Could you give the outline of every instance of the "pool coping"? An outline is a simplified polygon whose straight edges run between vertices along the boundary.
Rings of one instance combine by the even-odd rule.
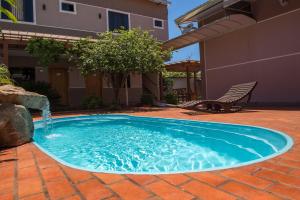
[[[53,119],[72,119],[84,116],[84,117],[93,116],[99,116],[104,115],[109,116],[127,116],[139,118],[165,119],[173,120],[186,121],[199,122],[217,124],[223,124],[228,125],[259,128],[260,129],[271,131],[280,135],[286,139],[286,143],[285,147],[276,153],[270,155],[265,157],[246,162],[230,166],[231,167],[215,167],[204,170],[190,170],[171,172],[127,172],[99,170],[95,170],[83,167],[79,167],[75,165],[69,163],[59,158],[38,144],[33,140],[33,144],[39,148],[43,152],[50,156],[51,158],[64,165],[72,168],[96,173],[120,174],[146,175],[161,175],[191,173],[203,172],[207,172],[219,170],[224,170],[237,168],[254,164],[262,162],[273,158],[283,154],[290,150],[294,144],[294,141],[292,137],[285,133],[280,131],[260,126],[240,124],[236,123],[231,123],[211,121],[196,120],[184,119],[174,118],[142,116],[138,116],[134,115],[126,114],[110,113],[112,114],[80,114],[77,116],[60,117],[56,117]],[[41,118],[40,120],[34,120],[34,124],[42,122]]]

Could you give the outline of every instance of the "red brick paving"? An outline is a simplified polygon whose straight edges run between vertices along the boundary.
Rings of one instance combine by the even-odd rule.
[[[143,111],[128,111],[131,115],[150,116],[224,122],[263,126],[285,132],[293,137],[295,144],[290,151],[273,159],[252,165],[228,170],[170,175],[120,175],[88,172],[70,168],[62,165],[43,153],[34,144],[28,144],[15,148],[0,151],[0,200],[14,200],[18,199],[25,200],[51,200],[112,199],[146,199],[150,200],[161,199],[256,199],[300,199],[300,110],[246,110],[238,113],[226,114],[212,114],[191,112],[179,109],[160,109],[152,110]]]

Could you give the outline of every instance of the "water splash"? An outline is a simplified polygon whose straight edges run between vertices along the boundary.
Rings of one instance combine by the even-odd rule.
[[[50,104],[48,100],[47,100],[45,105],[42,110],[43,124],[45,133],[50,133],[52,128],[52,120],[50,108]]]

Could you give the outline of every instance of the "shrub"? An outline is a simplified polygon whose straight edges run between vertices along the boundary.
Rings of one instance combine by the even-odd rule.
[[[8,68],[3,64],[1,64],[0,67],[0,85],[13,84],[13,82],[10,78],[10,74]]]
[[[108,110],[113,111],[118,111],[122,109],[122,107],[118,104],[114,103],[110,105],[109,104]]]
[[[153,98],[152,94],[146,94],[148,93],[144,94],[143,94],[141,98],[141,103],[144,105],[153,105]]]
[[[35,92],[39,94],[47,96],[51,105],[55,105],[54,106],[59,104],[60,96],[56,90],[52,88],[50,84],[46,82],[22,82],[24,83],[20,83],[18,86],[22,87],[26,90],[31,92]]]
[[[86,98],[83,101],[82,106],[86,109],[95,109],[100,108],[103,104],[102,99],[100,97],[94,96],[90,96]]]
[[[163,81],[163,89],[164,93],[172,93],[173,86],[174,82],[173,78],[167,77],[168,78],[164,78]]]
[[[178,104],[178,98],[176,94],[172,93],[168,93],[165,97],[166,102],[169,104]]]

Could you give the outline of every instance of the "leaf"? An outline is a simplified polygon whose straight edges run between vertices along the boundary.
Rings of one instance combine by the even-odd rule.
[[[8,10],[2,7],[0,7],[0,12],[4,14],[11,20],[15,23],[17,22],[17,18]]]
[[[3,1],[7,2],[10,6],[15,7],[16,1],[14,0],[5,0]]]

